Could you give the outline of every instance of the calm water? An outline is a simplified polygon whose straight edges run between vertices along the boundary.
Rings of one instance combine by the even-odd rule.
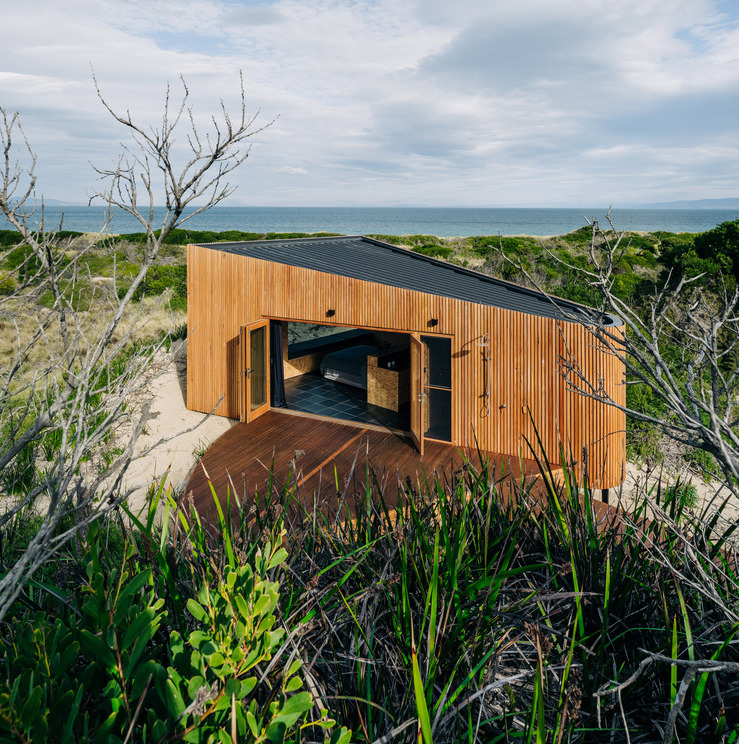
[[[240,230],[248,232],[332,232],[344,234],[426,234],[446,237],[481,235],[554,235],[568,233],[585,225],[587,219],[597,218],[605,223],[606,208],[547,209],[539,208],[345,208],[316,207],[217,207],[193,218],[184,225],[194,230]],[[739,210],[677,209],[613,209],[611,213],[615,225],[618,229],[679,232],[700,232],[708,230],[725,221],[739,218]],[[103,220],[103,209],[99,207],[56,207],[46,206],[47,225],[57,225],[63,213],[65,230],[97,231]],[[119,215],[114,220],[110,229],[114,233],[136,232],[141,230],[140,224],[126,215]]]

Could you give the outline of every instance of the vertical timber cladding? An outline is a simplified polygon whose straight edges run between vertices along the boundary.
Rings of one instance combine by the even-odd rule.
[[[401,288],[192,245],[188,247],[188,409],[214,412],[237,419],[240,415],[238,345],[240,326],[264,318],[327,323],[327,310],[333,310],[332,324],[452,336],[452,435],[454,443],[515,456],[531,457],[525,438],[536,446],[537,433],[549,460],[558,464],[560,440],[579,463],[586,447],[592,486],[602,488],[616,487],[622,481],[625,419],[622,412],[569,390],[560,373],[560,358],[567,349],[577,358],[584,375],[596,382],[601,379],[616,402],[624,403],[623,364],[597,346],[591,334],[580,325]],[[483,344],[486,334],[490,359],[486,363]],[[489,409],[485,392],[490,385]],[[429,326],[432,317],[439,323]]]

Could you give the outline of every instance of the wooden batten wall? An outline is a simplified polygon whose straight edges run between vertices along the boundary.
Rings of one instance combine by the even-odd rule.
[[[590,480],[595,488],[612,488],[622,483],[625,454],[625,415],[617,409],[572,391],[561,373],[561,358],[575,357],[582,375],[595,386],[602,385],[618,404],[625,404],[624,367],[587,329],[579,325],[463,301],[190,245],[188,249],[188,327],[187,404],[190,409],[237,418],[240,413],[238,346],[240,326],[266,318],[327,323],[326,310],[333,309],[332,324],[451,337],[453,370],[452,431],[453,443],[526,458],[531,456],[523,437],[536,442],[535,426],[547,456],[554,465],[559,463],[560,442],[579,465],[585,451]],[[486,404],[486,365],[491,376],[489,415]],[[483,336],[490,340],[490,362],[484,362]],[[431,318],[439,320],[437,325],[429,326]]]

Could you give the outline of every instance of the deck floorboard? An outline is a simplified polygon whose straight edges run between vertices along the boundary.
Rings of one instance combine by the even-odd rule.
[[[213,508],[210,482],[221,503],[225,502],[227,490],[235,494],[239,503],[247,507],[257,493],[263,498],[271,488],[274,493],[280,493],[286,481],[297,482],[301,501],[311,503],[315,493],[329,511],[336,506],[339,492],[350,494],[362,493],[369,471],[383,484],[384,497],[389,506],[397,505],[399,483],[410,482],[414,487],[425,479],[431,482],[437,477],[447,478],[462,466],[465,455],[472,463],[479,463],[479,453],[441,442],[426,441],[424,457],[420,456],[408,439],[397,433],[304,416],[299,416],[271,410],[252,422],[235,425],[214,442],[194,470],[185,489],[186,496],[207,519]],[[490,453],[483,454],[498,474],[506,474],[517,479],[537,475],[536,462]]]

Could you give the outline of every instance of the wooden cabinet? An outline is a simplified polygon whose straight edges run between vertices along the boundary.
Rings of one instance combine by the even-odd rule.
[[[410,397],[409,382],[409,369],[389,369],[378,365],[378,355],[367,356],[367,403],[395,411],[399,411],[400,406],[409,402]]]

